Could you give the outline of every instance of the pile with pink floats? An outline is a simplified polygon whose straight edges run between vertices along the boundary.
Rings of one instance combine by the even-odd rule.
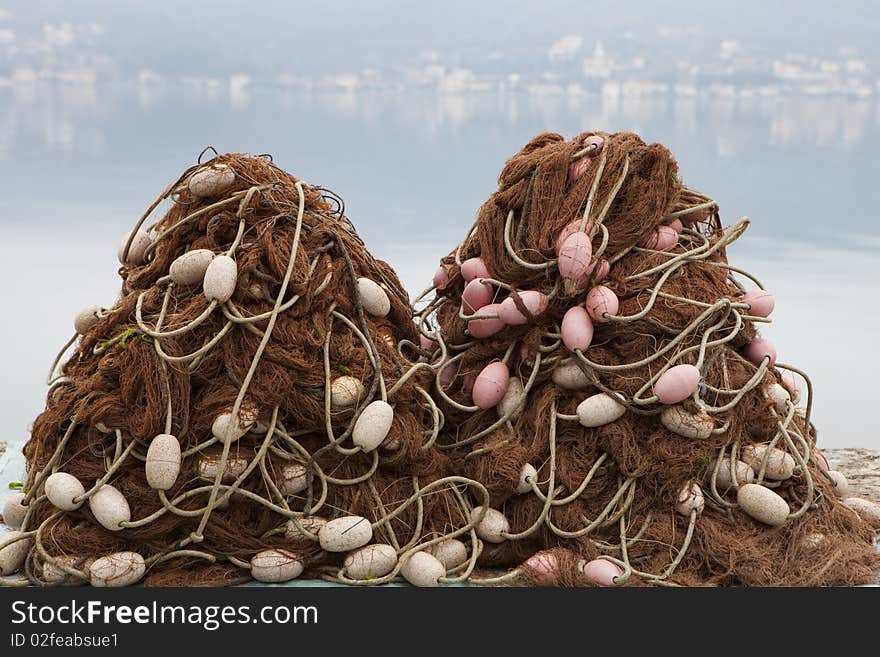
[[[480,566],[511,569],[490,581],[555,585],[847,585],[876,581],[878,560],[873,541],[880,524],[880,506],[851,495],[844,475],[831,469],[816,445],[811,380],[795,366],[778,362],[776,348],[760,335],[759,326],[770,322],[775,298],[750,274],[728,263],[725,249],[748,228],[748,218],[723,226],[716,201],[682,184],[673,155],[660,144],[646,144],[634,133],[588,133],[568,141],[558,134],[539,134],[504,165],[497,191],[487,200],[463,242],[440,263],[431,288],[418,301],[417,317],[425,359],[435,370],[435,398],[446,420],[437,446],[451,457],[455,474],[480,482],[490,494],[489,506],[474,501],[471,516],[481,543]]]

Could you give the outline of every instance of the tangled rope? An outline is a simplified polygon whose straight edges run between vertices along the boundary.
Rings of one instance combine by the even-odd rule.
[[[284,581],[303,574],[351,584],[379,584],[401,576],[425,586],[468,579],[481,549],[471,518],[471,495],[488,505],[488,494],[478,482],[456,475],[435,444],[445,419],[429,394],[431,368],[420,362],[409,302],[390,266],[371,257],[344,214],[341,200],[278,169],[268,158],[224,154],[188,169],[151,204],[120,248],[122,295],[113,308],[86,307],[76,318],[77,333],[53,362],[46,410],[37,420],[25,451],[30,469],[25,490],[4,513],[16,530],[0,547],[14,557],[4,576],[23,564],[25,578],[9,578],[3,583],[123,585],[141,580],[157,585],[233,583],[250,579]],[[143,229],[150,216],[163,202],[171,205],[163,218]],[[65,352],[75,343],[76,350],[56,374]]]
[[[674,159],[663,146],[645,144],[634,134],[585,133],[568,143],[557,134],[538,135],[504,166],[498,191],[486,202],[463,242],[442,261],[431,287],[418,298],[417,325],[435,372],[435,389],[448,423],[439,445],[460,466],[458,471],[481,482],[490,493],[492,508],[477,527],[478,536],[493,546],[483,553],[483,564],[523,564],[495,581],[526,581],[543,584],[837,584],[874,581],[877,567],[870,513],[855,514],[865,500],[851,501],[844,475],[831,470],[815,446],[817,432],[810,419],[813,400],[811,380],[795,367],[776,362],[776,348],[759,336],[755,325],[768,322],[774,299],[754,276],[727,263],[726,248],[747,230],[748,218],[723,228],[715,201],[680,184]],[[805,408],[797,405],[800,389],[793,375],[800,376],[806,388]],[[748,291],[736,274],[756,285]]]
[[[849,584],[872,581],[879,561],[871,543],[880,509],[849,494],[845,476],[830,469],[816,445],[811,380],[799,369],[776,362],[775,349],[756,332],[773,310],[773,299],[757,279],[728,263],[725,249],[746,231],[748,219],[723,228],[715,201],[682,185],[670,152],[628,133],[585,133],[569,142],[554,134],[538,135],[504,166],[499,185],[460,245],[444,259],[432,285],[411,306],[391,266],[370,256],[335,194],[286,174],[266,156],[217,155],[186,170],[152,203],[120,247],[122,293],[112,308],[87,307],[76,316],[76,332],[52,363],[46,404],[25,447],[28,480],[2,511],[12,532],[0,540],[0,583],[7,585],[211,585],[313,577],[353,585],[374,585],[401,579],[422,587],[457,582],[558,585]],[[146,224],[163,203],[168,208],[160,220]]]

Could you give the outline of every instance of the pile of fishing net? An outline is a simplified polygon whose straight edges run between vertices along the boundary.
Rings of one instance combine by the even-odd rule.
[[[797,369],[777,362],[774,349],[755,329],[773,310],[773,299],[753,277],[727,263],[724,249],[744,232],[748,221],[722,228],[715,202],[681,185],[671,153],[632,134],[586,133],[571,141],[541,134],[507,163],[494,193],[460,246],[443,260],[432,287],[412,307],[392,268],[371,256],[346,217],[340,197],[282,171],[267,156],[221,155],[188,169],[162,192],[125,239],[120,250],[121,295],[112,308],[87,307],[75,317],[76,333],[53,363],[46,404],[24,449],[28,470],[22,491],[8,499],[2,514],[11,531],[0,537],[0,585],[213,585],[313,577],[350,584],[379,584],[403,578],[418,587],[460,582],[578,585],[657,584],[851,584],[873,581],[879,562],[873,543],[880,507],[849,495],[845,477],[831,469],[815,446],[810,380]]]
[[[757,331],[773,311],[774,300],[756,278],[729,263],[724,250],[749,226],[747,218],[723,228],[715,201],[681,184],[672,154],[660,144],[647,145],[633,133],[587,133],[569,141],[556,134],[540,134],[505,164],[497,190],[482,207],[474,225],[460,245],[442,260],[431,289],[418,300],[420,338],[436,373],[435,395],[446,421],[438,446],[452,459],[455,473],[479,481],[490,493],[490,507],[473,498],[478,537],[485,543],[478,563],[498,567],[522,565],[493,581],[526,581],[539,584],[840,585],[875,581],[878,562],[873,535],[880,526],[880,506],[850,495],[845,476],[830,469],[816,444],[810,381],[799,369],[776,361],[776,348]]]
[[[127,237],[120,250],[122,293],[113,308],[87,307],[75,317],[75,335],[54,362],[45,410],[36,420],[24,449],[29,473],[24,488],[4,506],[4,520],[15,531],[0,537],[0,565],[4,576],[22,569],[24,577],[7,578],[4,583],[126,585],[142,580],[151,585],[189,585],[288,580],[301,575],[355,583],[382,583],[403,573],[416,584],[466,579],[477,557],[457,536],[476,541],[465,491],[488,494],[478,483],[453,476],[450,459],[435,447],[443,418],[429,393],[434,374],[431,366],[422,362],[410,302],[391,267],[370,255],[346,217],[340,198],[278,169],[268,157],[228,154],[190,168],[162,192]],[[168,211],[156,223],[146,223],[161,206]],[[75,348],[56,375],[55,370],[69,347]]]

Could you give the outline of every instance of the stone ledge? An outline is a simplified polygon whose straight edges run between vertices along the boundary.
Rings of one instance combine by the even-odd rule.
[[[871,450],[863,448],[824,449],[823,451],[831,466],[845,475],[853,494],[880,503],[880,451]]]

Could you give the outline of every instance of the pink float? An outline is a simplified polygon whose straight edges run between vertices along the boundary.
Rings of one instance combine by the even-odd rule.
[[[559,569],[558,558],[551,552],[542,551],[534,554],[525,561],[523,565],[530,573],[536,584],[544,586],[552,586],[558,583]]]
[[[588,235],[592,228],[592,221],[588,221],[585,226],[583,231],[579,230],[583,219],[579,218],[574,220],[565,226],[557,237],[555,244],[555,251],[558,255],[564,242],[564,241],[573,234],[579,232],[583,232]]]
[[[432,279],[432,283],[435,288],[443,288],[447,284],[449,279],[447,270],[445,266],[441,265],[436,271]]]
[[[678,243],[679,237],[679,233],[669,226],[659,226],[657,230],[656,244],[653,248],[662,251],[668,251],[675,247]]]
[[[596,283],[600,282],[606,278],[610,272],[610,264],[607,260],[603,259],[595,266],[593,273],[593,279]]]
[[[482,283],[478,280],[471,280],[465,287],[462,294],[462,305],[466,314],[473,314],[476,309],[491,303],[494,295],[494,289],[492,285],[486,283]]]
[[[476,257],[464,261],[461,266],[461,273],[466,282],[470,282],[478,278],[486,278],[490,276],[488,268],[482,258]]]
[[[565,278],[577,280],[589,275],[591,265],[592,249],[590,239],[585,233],[577,232],[566,238],[561,245],[558,256],[558,268],[561,275]]]
[[[830,465],[827,459],[823,453],[818,449],[814,449],[813,454],[813,459],[819,467],[821,469],[826,472],[830,470]]]
[[[593,321],[599,323],[604,323],[608,321],[606,316],[616,316],[619,311],[619,300],[616,294],[609,288],[605,286],[598,286],[591,289],[586,298],[585,306],[588,313]]]
[[[544,313],[548,305],[548,301],[547,296],[540,292],[532,290],[518,292],[521,301],[533,317],[537,317]],[[528,323],[529,319],[524,315],[520,311],[512,297],[509,297],[500,303],[499,317],[506,325],[522,325]]]
[[[745,357],[756,365],[760,365],[763,360],[769,356],[770,366],[775,364],[777,357],[777,352],[775,347],[771,341],[763,338],[755,338],[745,347]]]
[[[775,305],[775,301],[772,294],[764,290],[749,290],[743,295],[742,300],[743,303],[749,304],[750,308],[748,314],[759,317],[767,317],[773,312]]]
[[[662,404],[676,404],[688,398],[698,387],[701,375],[697,367],[689,364],[683,364],[672,367],[662,374],[654,384],[653,391]]]
[[[485,366],[477,377],[473,385],[472,396],[475,405],[484,410],[495,407],[503,397],[507,390],[509,382],[509,369],[503,362],[497,361]]]
[[[587,580],[598,586],[610,587],[616,585],[615,578],[622,576],[623,572],[619,566],[606,559],[597,558],[588,562],[583,566],[582,571]]]
[[[561,325],[561,332],[563,342],[568,349],[572,351],[580,350],[585,351],[591,343],[593,337],[594,329],[592,321],[586,309],[580,306],[574,306],[567,311],[563,317]]]
[[[504,329],[506,325],[497,316],[500,309],[500,304],[488,304],[478,309],[474,314],[481,315],[496,315],[496,317],[485,319],[474,319],[468,321],[468,333],[475,338],[485,338],[493,335]]]

